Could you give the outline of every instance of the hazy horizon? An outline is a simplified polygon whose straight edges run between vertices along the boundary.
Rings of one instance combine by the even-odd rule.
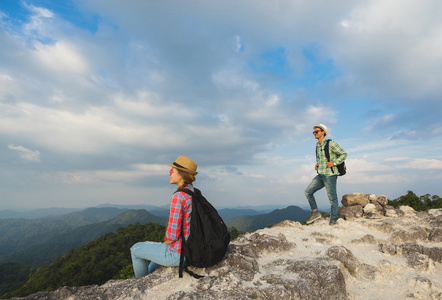
[[[94,206],[76,207],[40,207],[18,208],[14,209],[12,208],[0,209],[0,211],[5,211],[28,212],[42,210],[61,210],[65,209],[72,210],[83,210],[91,208],[98,208],[113,207],[117,208],[122,207],[151,207],[155,209],[168,209],[170,206],[170,204],[160,205],[145,204],[141,203],[137,204],[122,204],[114,203],[116,204],[107,203],[103,203]],[[269,204],[267,205],[260,205],[252,206],[254,205],[236,206],[223,206],[215,207],[217,210],[222,209],[246,209],[250,208],[254,209],[263,208],[261,209],[278,208],[284,208],[288,206],[297,206],[304,209],[309,209],[308,204],[304,205],[284,204],[277,204],[273,205]],[[320,209],[325,211],[330,210],[330,207],[324,206],[326,207]]]

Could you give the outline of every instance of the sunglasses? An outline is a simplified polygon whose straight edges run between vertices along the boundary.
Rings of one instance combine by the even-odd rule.
[[[313,131],[313,134],[316,134],[322,131],[318,130],[315,130],[317,131]]]
[[[170,169],[169,174],[170,177],[173,173],[173,169]]]

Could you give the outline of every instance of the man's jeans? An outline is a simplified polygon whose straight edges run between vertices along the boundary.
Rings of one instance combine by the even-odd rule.
[[[337,179],[337,175],[329,176],[321,175],[317,175],[306,189],[305,194],[309,202],[312,211],[318,211],[317,204],[315,198],[313,194],[325,186],[327,191],[328,198],[331,205],[331,216],[330,220],[338,220],[338,201],[336,189]]]
[[[169,249],[170,245],[167,245],[163,243],[153,242],[140,242],[133,245],[131,249],[132,262],[135,275],[135,277],[142,277],[146,275],[151,273],[157,269],[159,265],[170,267],[179,266],[180,258],[180,253]],[[148,260],[151,261],[148,265]]]

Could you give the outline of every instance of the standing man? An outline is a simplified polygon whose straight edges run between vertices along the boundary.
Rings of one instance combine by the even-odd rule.
[[[331,216],[329,225],[335,225],[338,218],[338,201],[336,189],[338,171],[336,166],[344,161],[348,154],[335,142],[325,138],[328,132],[328,128],[324,124],[320,124],[313,127],[313,134],[318,141],[316,145],[316,156],[317,164],[315,165],[315,169],[318,175],[315,177],[305,191],[305,194],[309,202],[311,209],[311,216],[307,223],[310,224],[322,217],[318,210],[315,198],[313,194],[325,186],[331,206]],[[330,161],[327,160],[324,150],[325,144],[329,142]]]

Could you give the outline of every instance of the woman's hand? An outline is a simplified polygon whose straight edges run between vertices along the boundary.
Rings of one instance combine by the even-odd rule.
[[[169,245],[173,243],[173,241],[171,240],[165,239],[164,244]]]

